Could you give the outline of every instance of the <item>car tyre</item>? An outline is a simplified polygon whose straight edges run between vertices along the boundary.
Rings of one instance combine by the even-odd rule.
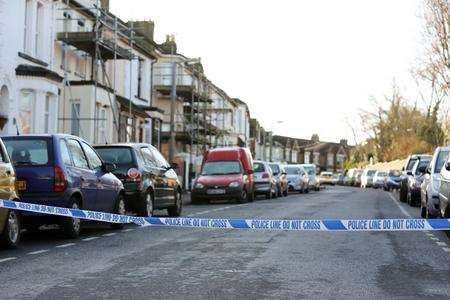
[[[278,186],[277,184],[277,195],[278,197],[282,197],[282,193],[283,195],[281,185]]]
[[[248,202],[248,194],[245,188],[243,189],[242,189],[240,197],[238,198],[238,202],[242,204]]]
[[[287,186],[283,193],[283,196],[286,197],[288,196],[288,189]]]
[[[14,210],[10,210],[7,215],[6,222],[3,232],[0,236],[0,244],[5,247],[8,248],[16,248],[20,240],[20,234],[21,226],[19,214],[15,211]]]
[[[428,215],[427,208],[425,207],[421,207],[421,217],[425,219],[429,218],[428,217]]]
[[[154,198],[151,192],[149,191],[145,193],[144,196],[141,201],[139,212],[139,216],[144,217],[150,217],[153,215],[154,207]]]
[[[253,202],[255,199],[255,192],[253,191],[250,193],[248,193],[248,202]]]
[[[181,216],[182,210],[182,196],[181,191],[177,190],[175,193],[175,204],[167,209],[167,210],[169,217],[177,217]]]
[[[123,215],[127,214],[126,213],[125,204],[125,200],[123,194],[119,194],[117,198],[115,207],[114,212],[114,214]],[[123,223],[112,223],[111,226],[111,228],[117,230],[125,228]]]
[[[407,192],[403,186],[401,186],[400,189],[399,194],[399,198],[400,202],[404,202],[403,203],[407,202]]]
[[[266,199],[268,200],[272,199],[272,191],[271,190],[267,193],[266,194]]]
[[[81,230],[81,219],[65,217],[61,219],[60,224],[61,230],[62,230],[65,237],[70,239],[74,239],[79,237]],[[81,209],[78,198],[72,197],[70,201],[70,208],[75,209]]]

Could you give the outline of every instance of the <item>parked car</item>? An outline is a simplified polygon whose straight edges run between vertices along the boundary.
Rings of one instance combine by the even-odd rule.
[[[423,158],[430,159],[431,159],[431,155],[421,154],[413,154],[415,155],[410,155],[407,159],[403,168],[402,169],[402,174],[400,184],[399,199],[402,203],[407,201],[408,189],[408,178],[413,175],[409,175],[409,173],[411,173],[413,167],[417,160],[419,160]]]
[[[125,214],[124,188],[120,180],[110,172],[116,169],[114,165],[103,161],[92,147],[82,139],[74,136],[61,134],[49,135],[31,135],[9,136],[3,138],[5,145],[17,172],[17,189],[22,202],[62,207],[121,214]],[[81,220],[74,218],[59,217],[27,212],[23,212],[23,225],[30,231],[34,231],[44,224],[58,224],[67,237],[73,238],[79,235],[81,228]],[[122,224],[112,224],[112,228],[122,228]]]
[[[277,190],[277,194],[279,197],[288,195],[288,183],[287,176],[286,172],[281,164],[277,163],[270,163],[269,165],[272,170],[274,176],[276,181]]]
[[[449,203],[450,199],[450,155],[441,171],[441,175],[439,185],[439,209],[441,213],[441,216],[448,219],[450,218],[450,207]]]
[[[407,203],[411,206],[419,206],[421,202],[421,185],[424,179],[426,171],[430,163],[431,159],[422,158],[416,162],[408,177]]]
[[[169,217],[177,217],[181,215],[182,209],[182,189],[177,175],[172,167],[167,162],[157,149],[148,144],[134,143],[126,144],[99,145],[94,147],[104,161],[118,166],[113,172],[122,182],[124,186],[126,206],[127,211],[132,211],[143,217],[152,216],[154,210],[167,209]]]
[[[335,172],[334,176],[336,179],[336,184],[340,185],[344,185],[344,173],[340,172],[336,173]]]
[[[356,169],[348,169],[345,173],[343,180],[343,184],[349,186],[353,186],[355,181]]]
[[[440,174],[446,162],[450,155],[450,147],[438,147],[435,151],[429,166],[426,171],[421,187],[421,216],[424,218],[435,218],[441,215],[439,209],[439,187],[441,178]]]
[[[0,208],[0,243],[3,247],[12,248],[16,247],[20,241],[21,221],[19,211]],[[7,200],[14,200],[18,201],[18,197],[15,184],[16,182],[16,176],[15,171],[11,163],[9,156],[1,139],[0,140],[0,199]]]
[[[365,169],[362,174],[361,179],[361,187],[364,188],[372,187],[373,185],[373,176],[375,175],[376,171],[376,170],[369,169]]]
[[[356,170],[355,172],[354,179],[355,177],[354,182],[354,186],[359,187],[361,186],[361,179],[363,172],[363,170]]]
[[[385,184],[386,178],[388,175],[389,174],[385,171],[377,171],[374,176],[373,179],[373,188],[383,188]]]
[[[308,193],[309,191],[309,178],[307,173],[304,169],[304,168],[299,165],[289,165],[284,167],[286,171],[287,175],[288,183],[289,187],[289,191],[294,192],[296,191],[302,193]]]
[[[334,177],[332,172],[322,171],[324,172],[321,172],[319,177],[319,181],[321,185],[335,185],[336,183],[336,181]]]
[[[255,190],[255,195],[260,195],[262,194],[266,196],[266,199],[270,199],[278,197],[277,190],[277,186],[275,177],[273,175],[272,170],[267,162],[259,161],[255,161],[253,165]]]
[[[300,166],[304,168],[308,175],[309,179],[309,189],[312,189],[317,191],[320,190],[320,181],[317,175],[317,166],[314,164],[301,164]]]
[[[390,170],[387,175],[384,185],[384,190],[389,191],[396,189],[394,190],[396,190],[400,188],[401,174],[402,174],[401,171],[397,170]]]
[[[242,203],[254,200],[254,191],[253,160],[249,149],[245,148],[217,148],[206,152],[204,156],[200,175],[195,179],[193,188],[191,194],[191,200],[193,204],[197,204],[206,201],[217,199],[236,199]]]

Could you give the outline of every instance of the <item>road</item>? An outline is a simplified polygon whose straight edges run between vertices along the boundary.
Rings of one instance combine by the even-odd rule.
[[[33,236],[25,234],[20,248],[15,250],[0,250],[0,298],[76,299],[113,298],[141,299],[156,298],[294,298],[305,297],[309,298],[450,297],[450,242],[444,232],[292,232],[158,228],[138,228],[130,225],[121,231],[111,231],[106,225],[91,224],[78,240],[63,240],[56,230],[48,230]],[[361,218],[393,218],[418,217],[419,211],[395,200],[392,194],[382,191],[340,187],[333,187],[316,193],[291,195],[285,198],[258,201],[242,205],[226,203],[194,206],[185,204],[184,215],[207,217],[246,218],[338,219]]]

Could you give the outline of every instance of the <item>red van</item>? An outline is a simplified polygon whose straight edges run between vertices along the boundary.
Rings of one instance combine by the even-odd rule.
[[[207,202],[210,200],[236,199],[241,203],[254,200],[253,158],[248,148],[218,148],[207,151],[204,156],[200,175],[195,179],[191,195],[191,200],[194,205],[202,202]]]

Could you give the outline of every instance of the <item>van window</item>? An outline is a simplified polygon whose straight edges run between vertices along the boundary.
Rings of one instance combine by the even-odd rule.
[[[215,162],[208,162],[204,165],[202,173],[202,175],[220,175],[237,174],[241,174],[241,166],[240,162],[236,161],[217,161]]]
[[[9,154],[15,166],[41,166],[49,164],[49,151],[48,140],[46,139],[32,138],[34,139],[4,139],[8,154]]]
[[[290,175],[299,175],[300,173],[300,169],[295,167],[286,167],[285,169],[287,174]]]
[[[69,141],[68,139],[68,144],[69,150],[72,156],[74,164],[74,166],[80,168],[89,169],[89,165],[80,144],[76,140],[70,139]]]
[[[60,148],[62,160],[63,164],[67,166],[72,166],[72,162],[67,144],[65,140],[61,138],[60,143]]]

